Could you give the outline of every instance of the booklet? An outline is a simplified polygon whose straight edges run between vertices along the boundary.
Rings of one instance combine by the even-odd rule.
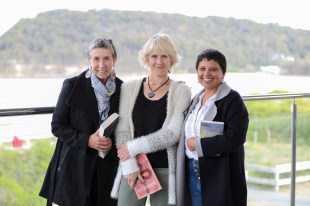
[[[150,195],[162,189],[162,188],[158,179],[155,173],[154,172],[152,167],[146,155],[144,154],[138,154],[136,158],[140,169],[140,173],[143,177],[145,181],[143,183],[139,180],[137,180],[137,182],[134,187],[134,189],[139,200]]]
[[[200,138],[212,137],[216,135],[220,135],[223,134],[224,126],[224,122],[210,121],[203,120],[202,122],[201,120],[200,131]]]
[[[100,125],[99,132],[99,136],[102,137],[106,136],[108,137],[112,135],[115,129],[119,119],[119,115],[117,113],[113,113]],[[107,153],[101,152],[99,152],[99,156],[102,158],[104,158],[106,154]]]

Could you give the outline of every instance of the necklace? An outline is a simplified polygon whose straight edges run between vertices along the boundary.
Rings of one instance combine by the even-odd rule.
[[[151,89],[149,82],[149,75],[148,78],[148,83],[147,81],[148,85],[148,86],[150,90],[150,92],[148,94],[149,98],[151,98],[155,96],[155,91],[156,91],[168,82],[169,78],[168,76],[168,78],[165,82],[156,89],[154,90]]]

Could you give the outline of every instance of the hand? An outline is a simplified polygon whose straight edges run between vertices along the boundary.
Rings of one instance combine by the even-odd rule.
[[[191,138],[187,139],[186,143],[188,148],[189,148],[190,151],[195,151],[196,150],[195,143],[195,137],[189,137]]]
[[[101,137],[100,139],[100,143],[99,144],[103,146],[101,148],[103,152],[108,152],[112,147],[112,140],[108,137]]]
[[[99,130],[98,130],[90,136],[88,142],[88,146],[101,152],[108,152],[112,147],[112,142],[110,138],[108,137],[100,137],[99,134]]]
[[[123,144],[119,145],[117,153],[118,153],[118,156],[121,161],[124,161],[129,159],[130,158],[131,158],[127,145],[128,144]]]
[[[127,180],[127,182],[131,189],[132,188],[135,186],[135,185],[137,181],[137,177],[141,182],[144,182],[145,181],[140,173],[140,171],[133,173],[125,176],[125,177]]]

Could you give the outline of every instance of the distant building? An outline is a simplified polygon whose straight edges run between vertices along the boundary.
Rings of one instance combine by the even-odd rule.
[[[261,66],[260,69],[262,72],[268,73],[276,75],[279,75],[281,70],[279,66],[275,65],[272,65],[268,66]]]

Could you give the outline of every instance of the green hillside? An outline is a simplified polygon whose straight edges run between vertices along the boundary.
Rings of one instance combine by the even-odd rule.
[[[288,27],[283,27],[276,24],[261,24],[248,20],[238,20],[233,18],[211,17],[201,18],[182,15],[150,12],[122,11],[104,9],[98,11],[93,9],[86,12],[63,10],[57,10],[41,13],[34,18],[22,19],[12,28],[0,37],[0,77],[7,77],[19,76],[24,77],[51,77],[68,75],[69,70],[71,75],[78,73],[88,65],[86,51],[89,43],[96,37],[111,37],[115,42],[119,57],[116,67],[118,73],[140,73],[145,71],[139,64],[137,58],[138,52],[149,37],[158,32],[163,30],[171,36],[175,42],[180,54],[183,58],[181,63],[175,72],[181,73],[194,72],[194,67],[196,56],[200,51],[210,47],[220,49],[227,57],[229,66],[228,71],[249,72],[258,71],[261,66],[276,65],[282,69],[280,73],[287,74],[310,75],[310,31],[293,29]]]

